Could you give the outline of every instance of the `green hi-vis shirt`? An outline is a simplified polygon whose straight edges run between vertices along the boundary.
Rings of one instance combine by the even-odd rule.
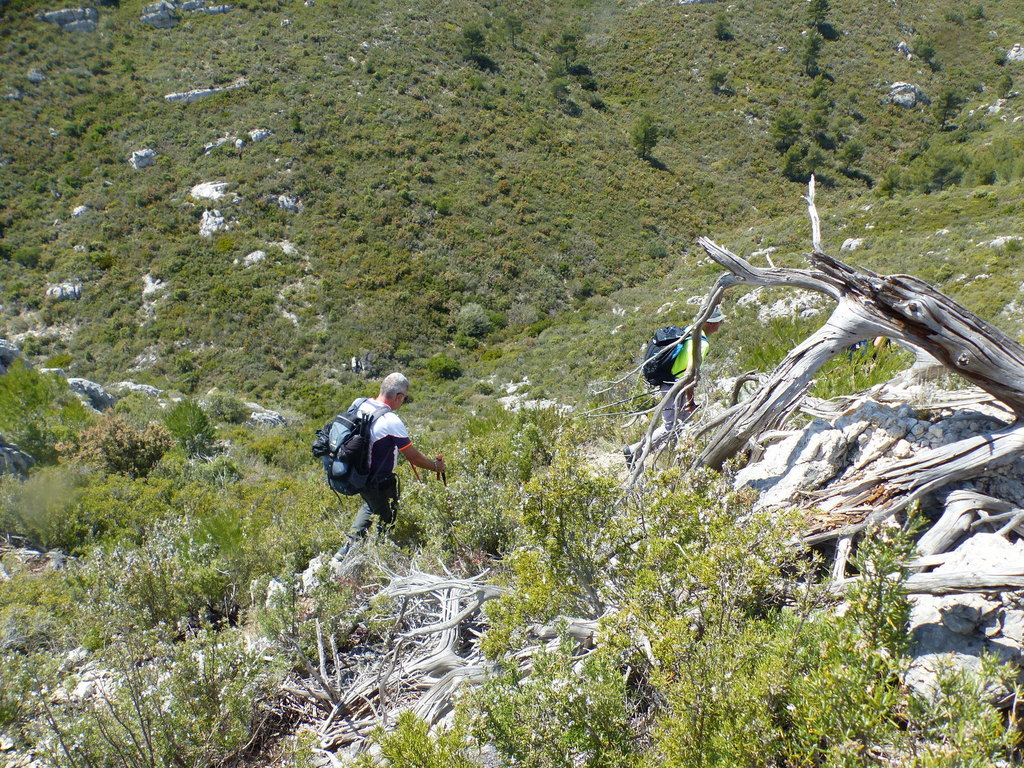
[[[677,377],[689,367],[692,361],[691,337],[687,337],[685,340],[679,343],[679,350],[676,355],[671,371],[672,375]],[[709,342],[706,336],[702,333],[701,340],[701,348],[702,360],[705,357],[709,348]]]

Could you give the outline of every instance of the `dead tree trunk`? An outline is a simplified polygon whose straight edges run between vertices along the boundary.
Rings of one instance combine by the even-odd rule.
[[[713,295],[719,296],[724,289],[735,284],[798,287],[823,293],[838,303],[831,316],[820,329],[791,351],[754,396],[729,410],[696,462],[716,469],[746,449],[758,436],[799,407],[820,367],[855,342],[882,335],[924,352],[1007,406],[1017,423],[991,434],[928,450],[874,475],[871,470],[821,494],[821,504],[837,512],[858,512],[872,520],[824,534],[825,539],[852,535],[870,521],[887,516],[929,491],[1018,457],[1024,447],[1024,427],[1018,420],[1024,413],[1024,346],[919,279],[903,275],[882,276],[866,270],[857,270],[821,252],[812,183],[808,203],[814,231],[814,248],[808,259],[812,269],[759,268],[708,239],[698,240],[707,253],[728,271],[717,282]]]

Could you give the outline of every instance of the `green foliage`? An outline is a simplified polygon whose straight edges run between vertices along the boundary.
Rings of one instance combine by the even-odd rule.
[[[63,440],[71,440],[77,431],[84,427],[93,419],[76,395],[72,393],[63,379],[54,374],[42,374],[28,368],[20,361],[16,361],[5,376],[0,376],[0,435],[34,457],[39,463],[51,463],[57,460],[56,444]]]
[[[471,337],[479,338],[484,336],[492,330],[492,322],[490,316],[482,306],[476,303],[470,303],[463,306],[459,311],[456,321],[456,326],[459,331]]]
[[[935,59],[937,52],[936,48],[933,42],[925,37],[914,41],[912,48],[912,53],[927,63],[932,70],[937,69],[937,63]]]
[[[206,413],[197,401],[190,399],[184,399],[177,403],[168,411],[164,421],[166,428],[190,457],[208,456],[212,450],[215,437],[215,428]]]
[[[807,11],[808,24],[816,29],[822,27],[827,23],[830,10],[830,5],[829,0],[810,0]]]
[[[802,40],[799,55],[799,60],[802,72],[807,76],[813,78],[821,74],[820,57],[823,45],[823,39],[818,32],[816,30],[806,33]]]
[[[913,543],[896,528],[879,531],[862,545],[855,562],[857,569],[864,575],[848,595],[848,611],[825,626],[817,627],[823,634],[819,646],[805,648],[821,655],[811,661],[812,669],[795,681],[792,709],[795,749],[805,759],[840,766],[863,765],[869,749],[878,744],[896,744],[902,739],[898,717],[904,695],[897,682],[909,641],[905,629],[909,615],[909,604],[903,590],[904,571],[902,565],[913,549]]]
[[[649,157],[654,148],[664,134],[663,129],[656,119],[651,114],[643,114],[634,125],[631,134],[632,144],[638,156],[645,159]]]
[[[230,424],[240,424],[248,418],[249,410],[239,398],[226,392],[217,391],[208,394],[204,400],[204,406],[209,415],[219,422]]]
[[[373,737],[380,747],[380,760],[372,758],[365,754],[361,755],[355,764],[358,768],[372,768],[379,765],[389,768],[475,768],[479,764],[467,755],[467,728],[460,721],[452,728],[437,729],[432,735],[428,723],[419,719],[407,709],[399,714],[393,729],[389,733],[379,729]]]
[[[728,41],[734,38],[728,16],[725,12],[720,12],[715,16],[713,24],[713,34],[716,39],[722,41]]]
[[[254,733],[264,697],[273,690],[278,672],[257,653],[247,650],[241,634],[202,632],[188,634],[183,642],[165,644],[145,636],[113,645],[103,656],[103,664],[112,677],[99,683],[109,687],[101,694],[103,707],[89,700],[79,703],[69,696],[64,703],[48,703],[49,694],[42,692],[34,705],[46,713],[39,723],[40,745],[57,768],[75,768],[82,765],[102,767],[130,765],[151,768],[218,765],[238,757]]]
[[[59,444],[58,449],[67,452],[72,458],[100,467],[106,472],[126,474],[132,477],[144,477],[173,445],[174,441],[169,431],[162,425],[153,423],[140,430],[135,428],[123,417],[116,415],[108,415],[83,431],[75,445]]]
[[[932,107],[935,116],[941,127],[944,129],[948,128],[949,122],[956,117],[966,100],[966,96],[957,88],[952,87],[941,90],[934,100]]]
[[[68,549],[81,543],[80,537],[85,533],[78,525],[72,512],[80,494],[83,478],[64,467],[45,467],[30,476],[25,482],[19,482],[14,478],[9,478],[0,484],[0,527],[3,531],[27,537],[45,547],[63,547]]]
[[[632,714],[623,673],[612,654],[596,650],[580,661],[575,652],[575,642],[565,636],[556,650],[539,650],[532,658],[532,672],[524,678],[513,668],[488,680],[478,698],[481,715],[480,732],[511,764],[528,768],[609,768],[636,764],[636,756],[630,720]]]
[[[462,368],[459,362],[448,356],[441,354],[433,357],[428,361],[426,367],[428,372],[436,378],[443,380],[453,380],[459,378],[462,374]]]

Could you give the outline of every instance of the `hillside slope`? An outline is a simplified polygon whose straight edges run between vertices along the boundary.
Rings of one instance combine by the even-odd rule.
[[[322,387],[354,385],[344,363],[368,352],[381,368],[400,364],[418,373],[441,350],[465,367],[502,341],[527,340],[567,312],[605,306],[617,291],[666,275],[695,235],[762,228],[793,208],[808,173],[817,172],[834,206],[881,190],[903,196],[963,184],[1004,183],[1020,176],[1019,100],[1000,101],[1021,65],[1004,61],[1024,18],[1017,2],[991,2],[967,9],[953,2],[845,3],[814,24],[804,3],[521,3],[509,8],[484,3],[246,2],[219,14],[175,7],[163,29],[144,22],[142,2],[99,7],[94,31],[67,31],[38,17],[49,5],[17,0],[6,4],[0,36],[7,99],[0,103],[3,289],[0,331],[41,361],[73,351],[73,372],[101,379],[130,370],[137,379],[186,391],[219,383],[323,413]],[[891,83],[911,82],[932,100],[909,108],[888,103]],[[645,114],[662,130],[648,158],[638,156],[633,134]],[[220,200],[197,197],[189,191],[204,181],[224,184]],[[77,302],[46,295],[48,286],[82,285]],[[144,148],[155,150],[155,165],[134,169],[127,159]],[[167,95],[228,87],[194,101],[170,101]],[[222,215],[225,228],[201,236],[203,216]],[[686,269],[682,285],[696,293],[705,279]],[[896,49],[903,41],[927,55],[932,64]]]

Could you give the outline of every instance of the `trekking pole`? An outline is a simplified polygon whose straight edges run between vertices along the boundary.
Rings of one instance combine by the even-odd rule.
[[[425,482],[420,476],[417,469],[416,465],[409,462],[413,472],[416,479],[420,484]]]
[[[442,480],[445,488],[447,488],[447,480],[446,471],[439,471],[435,474],[437,474],[438,479]],[[443,459],[442,455],[436,455],[436,461],[441,462]]]

